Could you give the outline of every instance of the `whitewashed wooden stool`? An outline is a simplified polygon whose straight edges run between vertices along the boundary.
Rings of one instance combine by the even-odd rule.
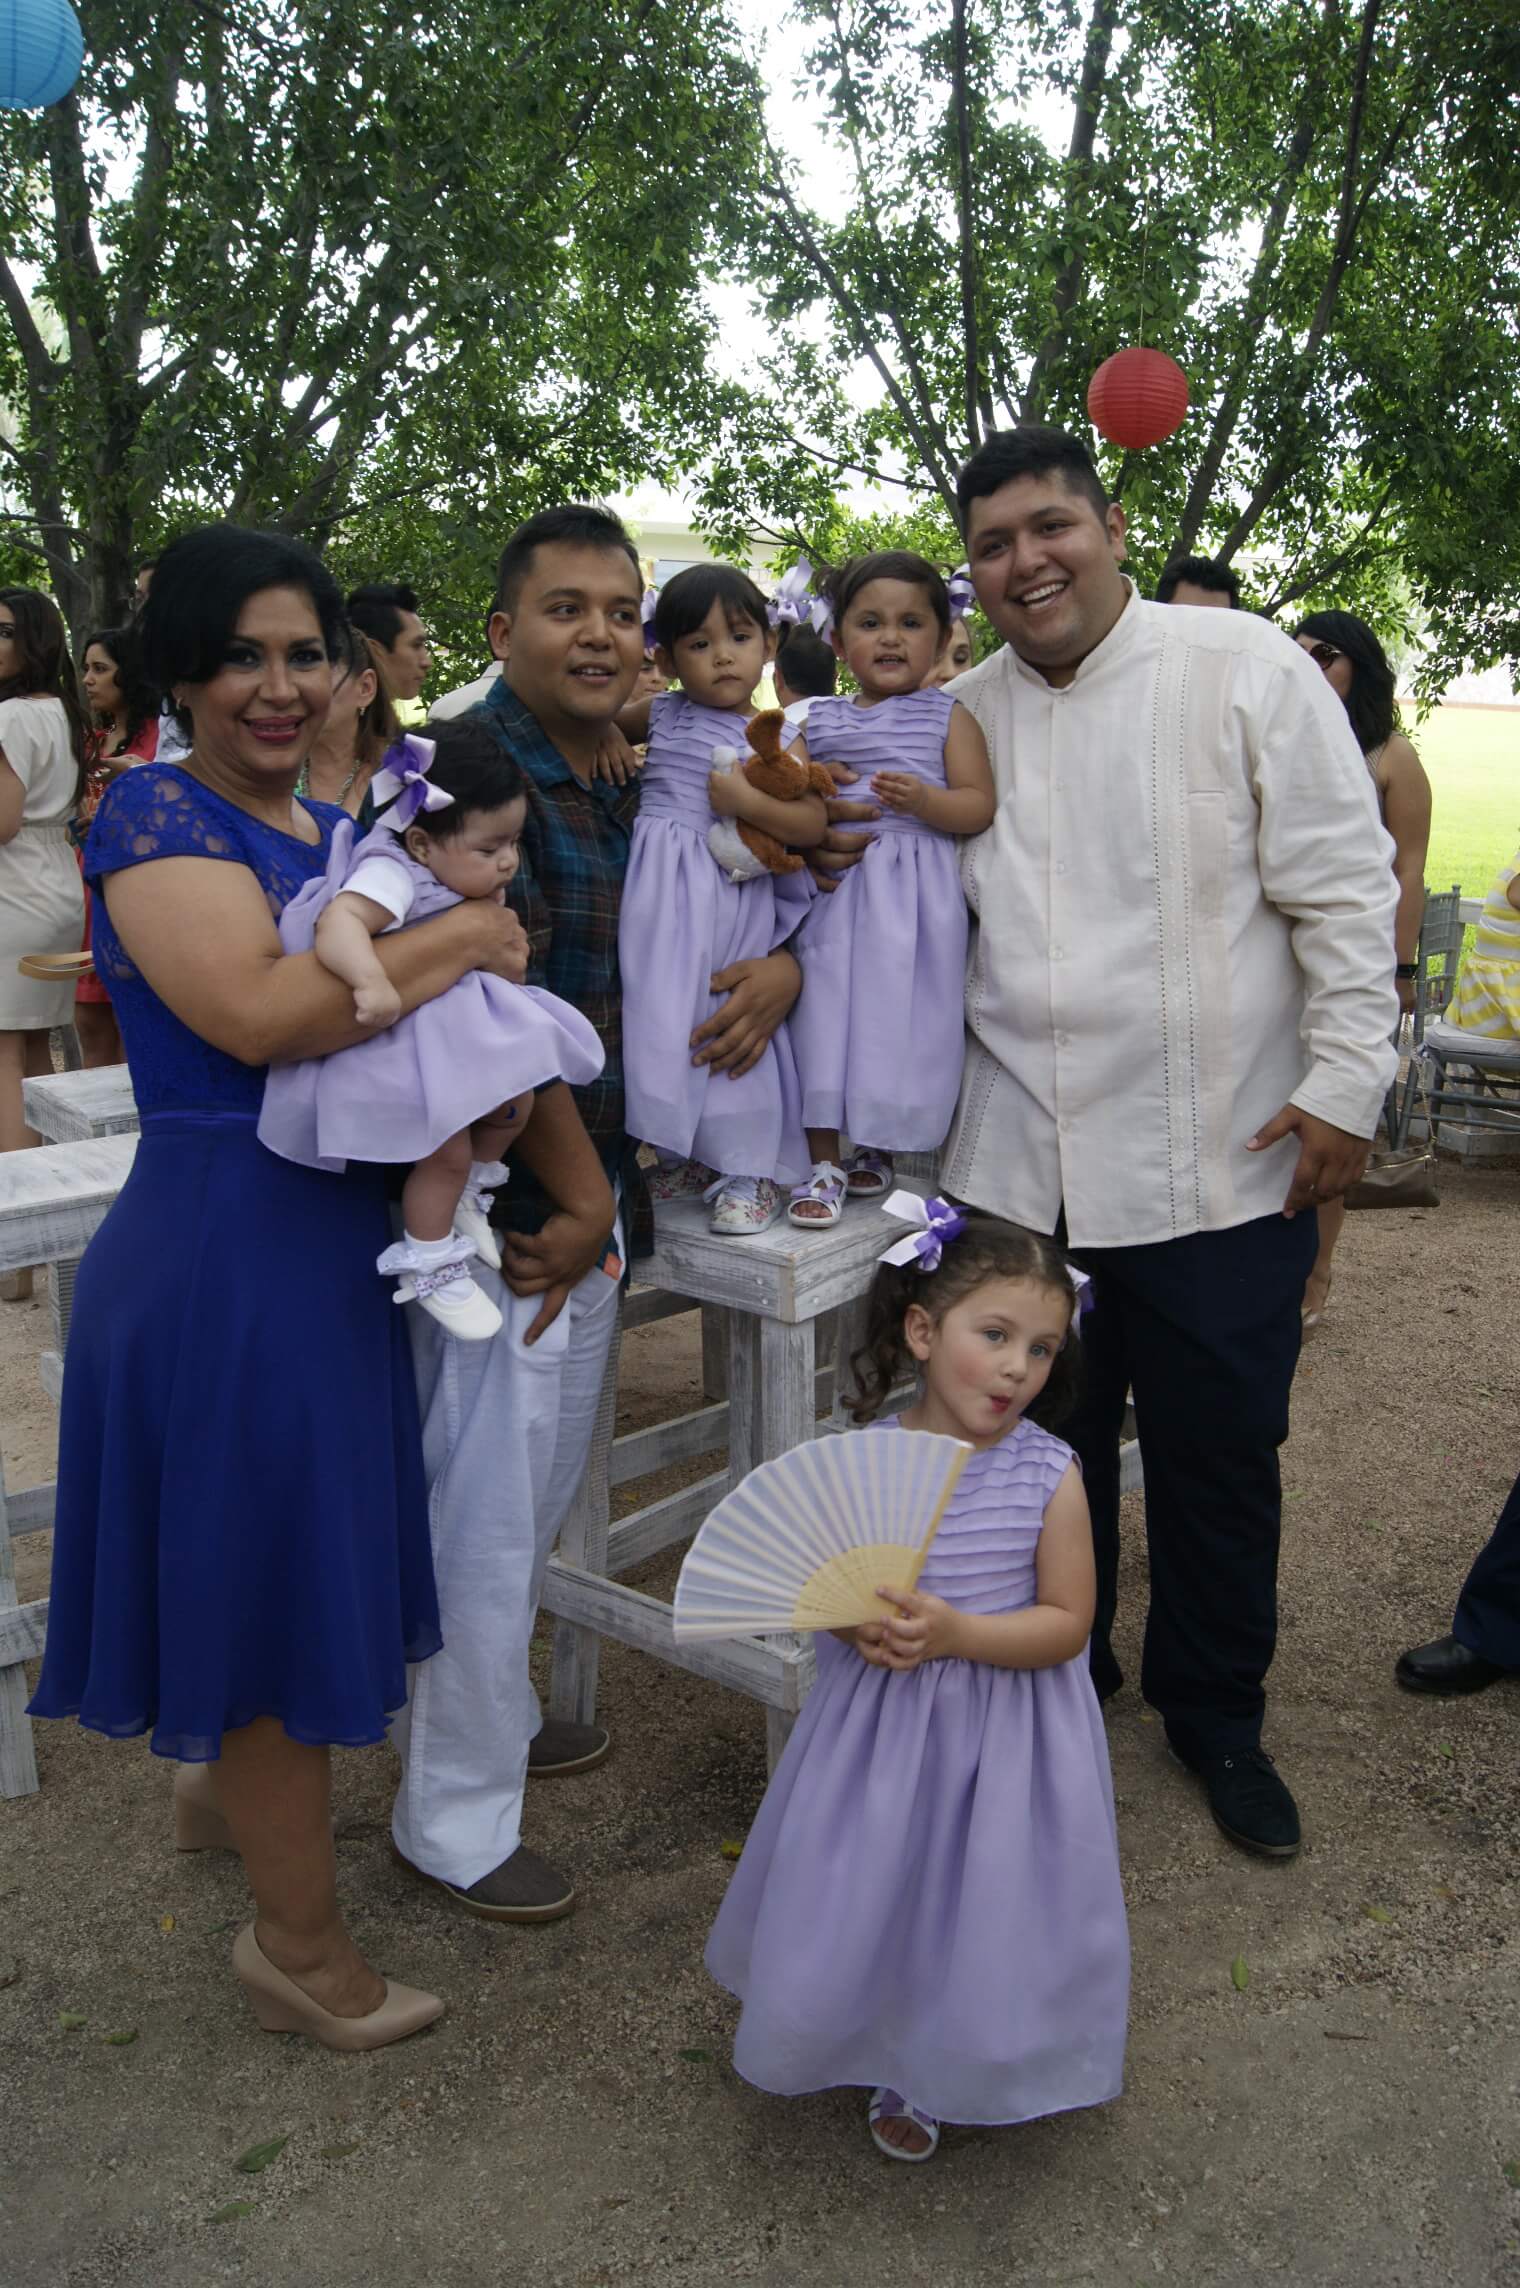
[[[618,1344],[609,1360],[587,1478],[547,1569],[541,1604],[556,1617],[549,1704],[555,1715],[586,1723],[595,1715],[598,1639],[607,1636],[759,1699],[766,1706],[768,1751],[773,1765],[814,1677],[812,1638],[771,1635],[710,1643],[677,1644],[670,1605],[624,1585],[620,1578],[663,1549],[690,1536],[716,1502],[756,1464],[841,1425],[839,1414],[819,1420],[832,1395],[834,1369],[818,1369],[815,1336],[820,1317],[840,1312],[840,1352],[847,1350],[847,1330],[896,1227],[882,1219],[878,1203],[850,1205],[837,1227],[808,1233],[783,1221],[750,1241],[711,1235],[703,1202],[683,1199],[656,1208],[655,1255],[638,1266],[641,1286],[699,1303],[726,1318],[729,1398],[662,1425],[614,1439]],[[714,1451],[727,1453],[725,1464],[693,1485],[610,1524],[611,1488],[680,1460]]]
[[[78,1260],[124,1182],[137,1146],[133,1135],[117,1135],[0,1154],[0,1271]],[[54,1486],[48,1483],[8,1501],[0,1469],[0,1797],[35,1792],[38,1782],[30,1728],[25,1716],[26,1690],[22,1663],[42,1651],[48,1601],[17,1606],[10,1533],[49,1525],[54,1511]]]
[[[79,1069],[26,1081],[22,1089],[27,1120],[48,1143],[63,1143],[137,1132],[140,1117],[125,1064],[87,1070]],[[49,1290],[53,1343],[39,1363],[41,1381],[56,1405],[61,1394],[62,1363],[66,1348],[78,1257],[54,1262],[50,1267]]]

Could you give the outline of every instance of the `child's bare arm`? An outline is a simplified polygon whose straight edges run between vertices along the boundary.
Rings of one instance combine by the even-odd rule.
[[[318,919],[314,936],[314,949],[323,966],[353,988],[357,1020],[378,1029],[394,1023],[401,1012],[401,996],[388,979],[374,949],[373,938],[394,921],[395,916],[376,900],[348,891],[340,891]]]
[[[617,728],[629,744],[635,746],[645,744],[649,737],[652,702],[649,696],[631,701],[618,711],[613,720]]]
[[[997,805],[986,741],[978,723],[959,702],[952,711],[945,749],[946,787],[937,789],[908,773],[875,773],[871,781],[872,793],[888,809],[915,816],[937,831],[963,836],[982,832],[991,822]]]

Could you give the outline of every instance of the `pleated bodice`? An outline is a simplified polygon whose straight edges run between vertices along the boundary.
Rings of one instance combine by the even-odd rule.
[[[1021,1609],[1036,1602],[1036,1554],[1045,1508],[1072,1458],[1072,1448],[1034,1423],[1024,1419],[996,1444],[971,1456],[924,1564],[918,1587],[968,1612],[997,1613]]]

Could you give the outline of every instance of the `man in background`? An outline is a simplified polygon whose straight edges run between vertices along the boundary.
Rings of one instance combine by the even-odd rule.
[[[347,598],[346,609],[350,622],[368,638],[379,674],[392,701],[402,710],[404,721],[417,702],[432,663],[428,636],[421,619],[415,590],[400,583],[373,583],[355,589]]]
[[[1166,566],[1157,585],[1156,601],[1162,604],[1179,604],[1232,609],[1240,609],[1240,584],[1238,575],[1229,566],[1214,559],[1198,556],[1176,558]]]

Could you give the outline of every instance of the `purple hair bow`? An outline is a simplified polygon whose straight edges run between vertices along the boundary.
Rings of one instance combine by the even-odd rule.
[[[882,1212],[918,1227],[879,1256],[879,1261],[901,1267],[915,1267],[927,1273],[938,1269],[944,1246],[954,1241],[965,1229],[966,1217],[941,1196],[926,1199],[905,1190],[894,1190],[882,1204]]]
[[[778,584],[768,606],[768,618],[773,629],[785,624],[800,626],[809,620],[814,599],[811,593],[812,568],[806,558],[799,558]]]
[[[976,600],[974,587],[969,575],[969,565],[963,564],[953,572],[948,581],[949,607],[952,620],[964,620],[974,607]]]
[[[398,832],[409,826],[421,810],[435,811],[452,805],[455,797],[430,783],[428,775],[436,753],[435,742],[407,732],[398,743],[407,758],[400,768],[389,765],[376,773],[371,790],[377,807],[390,802],[393,806],[384,822]]]
[[[651,586],[645,590],[641,605],[641,617],[645,654],[653,654],[657,641],[655,626],[655,618],[660,592],[658,588]]]

